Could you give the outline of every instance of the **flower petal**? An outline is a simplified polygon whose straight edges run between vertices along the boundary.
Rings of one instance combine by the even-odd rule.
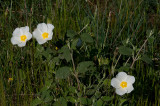
[[[45,32],[47,32],[47,25],[44,23],[40,23],[42,24],[38,24],[37,27],[42,33]]]
[[[22,42],[17,45],[20,47],[24,47],[26,44],[26,42]]]
[[[47,40],[39,40],[41,39],[37,40],[37,41],[39,44],[43,44],[47,42]]]
[[[29,32],[28,31],[25,35],[27,36],[27,41],[31,39],[32,38],[32,34]]]
[[[129,93],[133,90],[134,90],[133,86],[131,85],[126,87],[127,93]]]
[[[126,80],[127,76],[128,75],[124,72],[119,72],[117,76],[116,77],[119,81],[123,81]]]
[[[43,43],[47,42],[47,41],[52,39],[53,34],[52,29],[53,31],[54,27],[52,24],[48,24],[42,23],[37,25],[37,29],[35,29],[33,33],[33,37],[36,38],[36,39],[39,44],[43,44]],[[42,34],[45,32],[49,34],[47,38],[43,39]]]
[[[11,43],[14,45],[20,43],[20,39],[19,41],[18,37],[12,37],[11,39]]]
[[[20,32],[20,28],[16,28],[13,32],[12,35],[15,37],[20,37],[21,33]]]
[[[117,78],[113,78],[111,81],[111,85],[116,88],[120,88],[120,82]]]
[[[42,38],[40,39],[44,39],[42,37],[42,34],[40,30],[36,29],[33,31],[33,37],[38,39]]]
[[[125,89],[121,88],[117,88],[116,91],[117,94],[119,95],[123,95],[128,91]]]
[[[35,29],[33,33],[33,37],[36,38],[36,39],[39,44],[43,44],[43,43],[47,42],[47,39],[43,39],[42,35],[40,31],[41,30]]]
[[[47,24],[48,30],[48,32],[52,32],[52,31],[54,28],[55,27],[51,24]]]
[[[21,27],[20,30],[22,30],[23,34],[26,32],[29,32],[29,27],[27,26],[23,27]]]
[[[129,84],[133,84],[135,81],[135,77],[133,76],[127,75],[126,82]]]
[[[49,36],[46,40],[51,40],[53,35],[53,32],[52,32],[48,34],[50,35]]]
[[[42,36],[42,32],[41,34],[40,30],[36,29],[35,31],[34,29],[33,36],[35,39],[36,37],[37,42],[44,42],[43,40],[44,40]],[[39,43],[39,44],[40,44],[41,43]]]

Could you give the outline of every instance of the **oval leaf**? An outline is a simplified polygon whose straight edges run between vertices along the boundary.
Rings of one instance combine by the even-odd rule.
[[[107,102],[112,100],[113,98],[114,97],[106,96],[102,96],[101,98],[102,100]]]
[[[31,106],[36,106],[42,103],[42,100],[41,100],[37,98],[38,99],[34,99],[31,104]]]
[[[67,30],[67,37],[72,38],[76,35],[76,32],[73,30]]]
[[[119,49],[119,53],[123,55],[132,55],[133,49],[129,48],[130,47],[120,46]]]
[[[68,62],[71,60],[71,57],[69,48],[67,46],[63,46],[58,52],[60,53],[59,56],[59,58],[64,59]]]
[[[70,68],[68,67],[63,67],[59,68],[56,72],[55,76],[57,77],[55,78],[61,79],[65,79],[70,76],[71,72]]]
[[[79,63],[77,68],[78,72],[82,73],[86,73],[84,72],[91,70],[95,70],[94,63],[91,61],[85,61],[80,63]]]
[[[151,64],[152,63],[152,59],[151,58],[150,59],[148,55],[144,55],[141,57],[142,61],[146,62],[147,64]]]
[[[84,33],[80,35],[82,41],[89,43],[92,43],[93,42],[93,38],[87,33]]]
[[[75,50],[78,42],[80,40],[77,39],[75,39],[72,41],[71,48]]]

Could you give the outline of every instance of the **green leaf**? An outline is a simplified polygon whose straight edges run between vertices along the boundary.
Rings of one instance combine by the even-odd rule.
[[[50,80],[46,80],[45,82],[45,86],[49,88],[50,88],[51,85],[53,81],[52,79]]]
[[[71,48],[75,50],[78,42],[78,39],[75,39],[72,41]]]
[[[42,57],[42,53],[44,50],[44,49],[41,45],[37,45],[36,47],[35,58],[41,58]]]
[[[81,94],[83,93],[79,92],[77,93],[78,97],[81,97],[83,95]]]
[[[86,95],[93,95],[95,93],[95,89],[90,89],[86,91]]]
[[[111,79],[107,79],[107,77],[103,82],[104,85],[110,86],[111,84]]]
[[[47,24],[52,24],[52,19],[51,18],[47,18]]]
[[[74,30],[67,30],[67,37],[72,38],[77,34]]]
[[[128,38],[124,40],[123,39],[122,43],[124,46],[127,45],[130,39]]]
[[[44,50],[43,46],[39,45],[37,45],[36,48],[37,51],[40,52],[44,51]]]
[[[49,65],[49,72],[52,73],[54,72],[55,64],[53,61],[54,60],[51,60],[48,65]],[[56,63],[56,65],[57,65],[57,64]]]
[[[97,106],[102,106],[103,105],[103,101],[100,99],[96,102]]]
[[[141,58],[141,60],[147,63],[147,64],[151,64],[152,63],[152,59],[148,57],[150,56],[147,55],[143,55]]]
[[[26,79],[26,75],[24,71],[20,70],[19,71],[18,70],[19,74],[20,81],[22,81]]]
[[[49,88],[47,86],[43,86],[45,87],[41,88],[39,94],[43,92],[48,90]]]
[[[42,100],[41,100],[37,98],[38,99],[34,99],[31,103],[31,106],[36,106],[42,103]]]
[[[148,41],[151,45],[153,43],[155,38],[153,37],[155,36],[152,36],[148,38]]]
[[[76,101],[75,97],[69,96],[65,97],[68,99],[66,100],[72,103],[76,103]]]
[[[127,66],[123,66],[119,68],[118,71],[129,71],[130,67]]]
[[[61,97],[57,100],[59,101],[54,102],[53,106],[67,106],[67,101],[62,97]]]
[[[68,63],[71,59],[70,51],[68,47],[67,46],[63,46],[58,52],[60,53],[59,58],[63,59],[67,59],[66,60]]]
[[[101,92],[97,91],[95,94],[95,98],[97,99],[101,96]]]
[[[108,65],[109,64],[109,60],[110,59],[101,57],[97,59],[99,60],[98,61],[100,66],[103,65]]]
[[[71,72],[71,69],[70,68],[65,66],[66,67],[62,67],[57,70],[55,76],[57,77],[55,78],[61,79],[65,79],[70,76]]]
[[[82,73],[86,73],[85,72],[90,70],[94,71],[95,70],[94,63],[91,61],[86,61],[79,63],[77,67],[78,72]]]
[[[44,55],[48,62],[49,61],[51,60],[51,55],[48,53],[50,52],[44,51],[42,53],[43,57]]]
[[[53,53],[53,50],[51,48],[47,48],[46,51],[48,53]]]
[[[45,90],[40,93],[41,95],[41,99],[44,100],[45,100],[45,98],[50,96],[50,92],[52,91],[49,90]]]
[[[119,53],[123,55],[132,55],[133,51],[131,48],[123,46],[120,46],[119,49]]]
[[[74,86],[70,86],[69,89],[70,92],[75,93],[76,93],[77,90],[76,89]]]
[[[147,30],[146,34],[147,32],[147,37],[151,37],[153,35],[154,31],[155,30]]]
[[[93,42],[93,38],[87,33],[84,33],[80,35],[82,41],[89,43],[92,43]]]
[[[87,105],[87,98],[81,97],[80,100],[82,105]]]
[[[101,99],[106,102],[111,101],[113,98],[114,97],[106,96],[102,96]]]
[[[45,96],[47,97],[43,100],[46,102],[49,102],[53,100],[53,97],[51,96]]]
[[[120,98],[119,106],[123,106],[123,103],[128,100],[126,99],[124,99]]]
[[[60,59],[59,57],[54,57],[51,61],[52,65],[54,62],[54,64],[59,65]]]

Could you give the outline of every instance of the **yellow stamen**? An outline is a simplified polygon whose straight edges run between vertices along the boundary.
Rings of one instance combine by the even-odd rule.
[[[127,87],[127,82],[123,81],[120,83],[121,88],[122,87],[123,88]]]
[[[45,32],[42,34],[43,39],[49,38],[48,37],[49,34]]]
[[[57,50],[58,50],[58,47],[54,48]]]
[[[19,38],[21,38],[21,41],[25,42],[26,38],[27,39],[26,35],[23,35]]]
[[[9,78],[9,81],[12,81],[13,79],[14,78]]]
[[[9,78],[8,81],[9,82],[13,81],[13,78]]]

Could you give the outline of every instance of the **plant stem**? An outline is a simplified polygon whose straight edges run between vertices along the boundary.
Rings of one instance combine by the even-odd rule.
[[[130,57],[129,57],[126,62],[124,66],[126,66],[128,62],[130,59]]]
[[[111,17],[111,10],[109,13],[108,21],[108,25],[106,35],[104,41],[104,43],[103,50],[106,42],[106,41],[109,29],[110,25]]]
[[[121,56],[121,54],[120,54],[117,60],[115,65],[113,66],[112,64],[112,69],[111,74],[114,74],[114,71],[116,67]]]
[[[121,53],[118,58],[114,67],[114,70],[121,56]]]
[[[25,8],[26,17],[27,27],[28,25],[28,20],[27,13],[28,13],[27,9],[26,0],[24,0],[24,4]]]
[[[78,73],[76,72],[75,63],[73,57],[73,50],[71,50],[69,42],[67,45],[68,45],[70,51],[71,61],[72,59],[73,70],[73,74],[75,77],[78,84],[78,89],[80,92],[80,82],[78,78]]]
[[[148,40],[148,38],[147,38],[141,47],[137,54],[135,58],[133,58],[133,61],[130,68],[133,68],[134,65],[137,60],[138,57],[143,48],[146,44]]]
[[[80,31],[80,32],[77,33],[80,34],[83,30],[87,28],[88,24],[86,24]]]

